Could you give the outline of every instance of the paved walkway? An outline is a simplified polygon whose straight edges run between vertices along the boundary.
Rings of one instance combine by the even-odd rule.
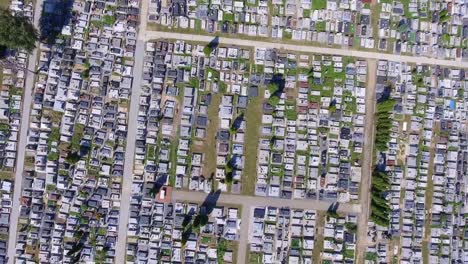
[[[135,54],[135,59],[133,73],[133,79],[129,114],[128,121],[128,129],[126,150],[125,155],[123,180],[122,183],[122,194],[120,204],[119,226],[117,242],[116,259],[115,263],[125,263],[126,257],[126,243],[129,218],[129,214],[134,165],[137,124],[141,90],[141,83],[145,50],[144,32],[146,32],[146,22],[148,6],[147,0],[143,0],[141,4],[141,23],[139,27],[139,30]]]
[[[247,46],[282,49],[311,53],[327,54],[334,55],[357,57],[366,59],[383,60],[421,64],[438,65],[443,66],[468,68],[468,62],[457,61],[423,57],[389,54],[376,52],[334,48],[320,47],[309,45],[297,45],[272,42],[248,40],[235,38],[219,37],[219,43],[243,46]],[[162,37],[170,39],[177,39],[190,41],[209,42],[213,40],[213,36],[198,35],[181,33],[154,31],[146,31],[146,40],[158,39]]]
[[[21,195],[23,174],[28,132],[29,128],[30,111],[35,75],[31,73],[36,71],[36,67],[39,49],[37,48],[29,55],[28,62],[28,68],[29,72],[26,72],[26,77],[25,88],[23,92],[23,99],[21,124],[18,144],[17,149],[17,156],[15,172],[14,187],[12,210],[10,217],[10,225],[7,256],[8,256],[8,263],[13,264],[15,260],[17,231],[19,214],[20,212],[20,199]],[[33,24],[37,28],[39,28],[39,23],[42,11],[43,0],[38,0],[35,5]]]
[[[241,221],[240,230],[239,243],[237,255],[237,263],[240,264],[246,263],[247,255],[247,249],[249,245],[249,235],[251,231],[250,218],[252,207],[247,205],[245,207],[243,206],[241,214]]]
[[[298,200],[284,199],[269,197],[251,196],[222,193],[216,203],[237,204],[244,206],[263,206],[284,207],[288,207],[296,209],[305,209],[327,211],[334,202],[315,200]],[[172,195],[172,200],[186,201],[203,202],[208,196],[206,193],[189,191],[173,190]],[[349,213],[361,213],[361,208],[359,204],[344,203],[340,203],[337,210],[338,212]]]

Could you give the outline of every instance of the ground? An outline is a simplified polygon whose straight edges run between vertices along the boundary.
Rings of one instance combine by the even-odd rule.
[[[242,193],[247,194],[253,195],[254,193],[256,180],[257,160],[258,145],[261,125],[262,121],[262,101],[263,89],[260,89],[258,97],[250,99],[245,116],[246,120],[245,149],[246,147],[245,156],[245,163],[244,174],[242,180]]]
[[[204,153],[204,163],[203,172],[206,177],[210,177],[210,175],[214,174],[216,170],[216,160],[217,156],[216,147],[216,134],[218,129],[219,119],[218,115],[220,102],[221,102],[221,94],[213,94],[211,103],[208,108],[208,115],[209,123],[206,130],[206,135],[205,140],[201,149],[202,153]]]
[[[0,8],[7,8],[9,5],[10,1],[8,0],[0,0]]]
[[[313,263],[320,263],[321,256],[321,252],[323,248],[323,230],[325,223],[325,213],[321,212],[318,212],[317,217],[316,227],[317,235],[316,243],[313,250]]]

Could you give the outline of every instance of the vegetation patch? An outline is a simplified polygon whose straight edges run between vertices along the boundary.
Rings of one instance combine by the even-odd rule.
[[[376,131],[375,146],[378,151],[385,151],[388,149],[387,144],[390,140],[390,136],[392,125],[392,118],[390,117],[392,109],[395,105],[396,101],[391,99],[384,101],[377,104],[376,119]]]
[[[117,21],[116,20],[115,16],[111,15],[105,15],[103,18],[103,23],[106,25],[110,26],[115,25],[113,24]]]
[[[312,3],[312,9],[314,10],[325,9],[327,5],[327,0],[314,0]]]

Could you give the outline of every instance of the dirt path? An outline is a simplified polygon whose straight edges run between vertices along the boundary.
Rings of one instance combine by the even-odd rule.
[[[199,146],[198,149],[204,154],[203,169],[203,173],[206,177],[210,177],[215,174],[217,165],[216,135],[218,130],[219,124],[219,106],[221,102],[221,94],[213,94],[211,103],[208,108],[208,113],[207,113],[209,121],[206,131],[205,139],[203,141],[203,146]]]
[[[248,258],[248,254],[247,252],[249,248],[249,235],[251,231],[250,218],[252,207],[247,205],[243,205],[242,207],[241,218],[241,227],[240,232],[239,245],[237,255],[237,263],[240,264],[246,263],[244,261]]]
[[[321,257],[321,253],[323,249],[323,245],[324,239],[323,235],[324,231],[325,219],[326,215],[322,212],[318,212],[317,216],[316,227],[316,243],[313,250],[313,263],[320,263]]]
[[[368,243],[367,239],[368,223],[370,212],[370,197],[371,177],[373,158],[374,130],[374,115],[376,99],[375,88],[376,84],[377,64],[377,60],[367,60],[368,66],[368,71],[366,93],[366,97],[365,134],[365,138],[363,156],[361,181],[360,196],[360,202],[362,209],[359,222],[358,223],[358,232],[357,236],[358,238],[356,250],[356,263],[365,263],[365,254]]]
[[[438,123],[434,123],[432,131],[433,135],[431,140],[430,155],[429,165],[427,179],[427,184],[425,200],[425,208],[426,212],[425,225],[424,235],[422,244],[423,264],[429,264],[429,258],[430,254],[429,249],[429,243],[431,236],[431,227],[432,215],[431,210],[432,206],[434,183],[433,185],[434,164],[436,141],[437,143],[436,136]]]

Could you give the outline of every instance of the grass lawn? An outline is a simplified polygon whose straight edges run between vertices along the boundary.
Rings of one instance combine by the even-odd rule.
[[[170,157],[171,167],[169,171],[169,185],[173,187],[175,186],[176,180],[176,174],[177,158],[178,138],[174,140],[171,140],[170,149]]]
[[[246,263],[253,264],[258,264],[262,263],[263,258],[261,253],[253,252],[249,252],[248,255],[248,262]]]
[[[427,180],[427,186],[425,194],[426,194],[425,199],[425,209],[430,210],[432,206],[433,194],[434,187],[433,184],[432,176],[434,173],[434,163],[435,149],[433,145],[434,140],[431,145],[430,152],[430,157]],[[425,232],[422,245],[422,255],[424,264],[429,264],[429,248],[428,241],[430,237],[431,231],[431,214],[426,214],[425,223]]]
[[[54,123],[59,124],[61,121],[63,114],[64,113],[53,110],[45,110],[43,113],[44,116],[50,118],[52,123]],[[77,124],[76,126],[82,126],[81,124]]]
[[[1,65],[0,68],[0,83],[3,83],[3,69]],[[5,1],[4,0],[0,0],[0,8],[3,6],[1,1]]]
[[[383,4],[379,3],[375,5],[370,7],[371,11],[371,22],[374,30],[373,31],[373,37],[378,37],[378,28],[380,16],[381,15],[382,5]]]
[[[245,163],[244,174],[242,177],[242,193],[245,194],[253,195],[255,190],[256,177],[257,163],[257,157],[258,145],[260,134],[260,129],[262,121],[262,97],[264,93],[263,89],[259,89],[259,96],[251,99],[248,105],[245,116],[246,120],[245,149]]]
[[[0,179],[3,180],[10,180],[14,178],[14,172],[10,171],[0,171]]]
[[[216,159],[217,155],[216,146],[216,134],[218,129],[219,123],[219,118],[218,114],[219,110],[219,106],[221,101],[221,94],[213,94],[211,103],[208,108],[208,114],[209,124],[206,130],[206,135],[202,150],[204,154],[204,161],[203,174],[209,178],[211,174],[214,174],[216,170]]]
[[[413,15],[409,10],[409,5],[411,1],[409,0],[404,0],[400,1],[402,2],[404,9],[404,16],[407,18],[412,18],[413,16]]]
[[[212,239],[210,238],[212,237],[202,237],[201,239],[201,243],[206,244],[210,245],[208,244],[210,244]]]
[[[292,32],[284,31],[283,32],[283,38],[288,39],[292,39]]]
[[[147,159],[150,160],[155,160],[155,154],[156,146],[154,145],[149,145],[148,144],[146,153],[147,155]]]
[[[10,4],[10,0],[0,0],[0,8],[6,8],[4,9],[8,8],[9,4]]]
[[[226,21],[234,22],[234,14],[232,13],[224,12],[223,15],[223,20]]]
[[[326,30],[326,23],[323,21],[318,21],[317,23],[316,21],[315,27],[316,31],[323,32],[327,31]]]
[[[233,263],[237,263],[237,257],[238,253],[239,243],[238,241],[229,241],[228,244],[228,248],[230,251],[231,249],[233,253],[232,262]]]
[[[196,20],[195,23],[195,30],[196,32],[200,32],[202,31],[201,26],[202,26],[201,21],[202,20]]]
[[[235,241],[231,241],[220,238],[222,239],[218,240],[217,249],[218,259],[218,263],[221,264],[225,263],[223,258],[226,251],[232,251],[232,263],[237,263],[237,255],[239,244],[239,242]]]
[[[84,130],[85,126],[81,124],[76,124],[74,127],[74,132],[71,139],[71,149],[76,152],[77,152],[80,150],[80,146],[81,138],[82,140],[84,134]]]
[[[325,9],[327,5],[327,0],[313,0],[312,3],[312,9],[314,10]]]
[[[320,263],[321,257],[321,252],[323,248],[323,243],[324,239],[323,238],[323,230],[325,222],[325,213],[323,212],[318,212],[317,217],[317,236],[316,243],[313,250],[313,263]]]

